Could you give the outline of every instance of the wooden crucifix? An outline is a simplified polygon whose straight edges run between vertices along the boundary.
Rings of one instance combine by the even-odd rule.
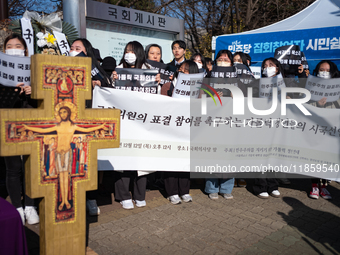
[[[42,100],[37,109],[0,109],[0,156],[29,155],[25,163],[26,193],[33,198],[43,198],[39,206],[40,222],[40,254],[85,254],[86,244],[86,191],[97,189],[97,150],[103,148],[110,148],[119,147],[120,110],[111,109],[85,109],[85,100],[91,99],[91,59],[82,57],[70,57],[46,55],[33,55],[31,59],[31,70],[32,98]]]

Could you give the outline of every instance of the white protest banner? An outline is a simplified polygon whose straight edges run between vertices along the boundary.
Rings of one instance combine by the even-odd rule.
[[[253,74],[255,78],[256,79],[260,79],[261,77],[261,66],[250,66],[251,71]]]
[[[244,178],[250,178],[249,174],[258,172],[267,173],[271,171],[276,173],[295,174],[311,176],[328,179],[340,179],[340,129],[339,110],[319,108],[306,104],[302,104],[312,115],[305,115],[293,104],[283,105],[286,109],[286,115],[282,115],[282,105],[279,100],[274,113],[264,116],[254,115],[247,106],[243,115],[233,115],[233,99],[223,97],[221,106],[216,106],[212,100],[207,100],[207,114],[202,117],[202,125],[198,127],[192,127],[190,131],[191,141],[191,172],[208,172],[245,173]],[[272,101],[264,98],[252,98],[253,108],[260,110],[270,109],[273,105]],[[190,114],[195,117],[201,114],[200,104],[192,101]]]
[[[311,94],[311,100],[315,101],[319,101],[321,99],[325,97],[327,98],[327,102],[333,102],[338,100],[340,96],[340,78],[326,79],[317,77],[310,75],[309,75],[307,79],[306,85],[305,88],[309,90]]]
[[[204,73],[189,74],[185,74],[180,72],[177,78],[177,81],[174,88],[172,95],[173,98],[198,98],[198,97],[200,93],[200,89],[198,89],[202,86],[203,76],[204,78]]]
[[[64,55],[68,56],[69,55],[70,47],[66,38],[65,34],[55,31],[52,32],[57,40],[58,46],[61,54]]]
[[[184,170],[189,171],[190,167],[190,100],[186,100],[176,99],[166,96],[143,93],[106,88],[99,88],[97,85],[93,92],[93,108],[116,108],[121,109],[121,138],[120,136],[121,145],[119,149],[112,149],[98,150],[98,170],[144,170],[149,171],[160,170],[173,171]]]
[[[15,86],[19,83],[23,83],[26,85],[30,85],[30,57],[26,57],[14,56],[6,54],[2,52],[0,52],[0,84],[7,86]]]
[[[277,93],[278,91],[278,96],[280,97],[282,88],[286,87],[284,81],[281,74],[277,75],[278,76],[267,78],[262,78],[260,79],[259,88],[259,97],[262,98],[272,98],[272,94],[273,88],[278,88]]]
[[[27,18],[24,17],[20,19],[22,30],[22,36],[26,43],[28,51],[28,54],[29,56],[34,55],[34,32],[32,27],[31,20]]]
[[[270,116],[258,116],[252,113],[246,107],[244,116],[233,116],[233,98],[222,97],[222,105],[215,105],[213,100],[207,100],[207,115],[201,115],[201,99],[182,100],[159,95],[155,95],[95,87],[93,101],[93,108],[106,108],[113,107],[121,109],[121,148],[117,149],[98,150],[98,170],[105,170],[111,169],[120,170],[169,171],[182,171],[201,172],[213,169],[230,169],[235,173],[248,173],[252,171],[264,172],[270,169],[296,174],[333,179],[339,178],[340,156],[340,123],[338,110],[317,108],[307,104],[303,105],[312,115],[307,117],[293,104],[286,104],[287,112],[285,116],[281,116],[281,103],[277,105],[276,111]],[[253,106],[257,109],[269,109],[273,104],[266,99],[253,98]]]

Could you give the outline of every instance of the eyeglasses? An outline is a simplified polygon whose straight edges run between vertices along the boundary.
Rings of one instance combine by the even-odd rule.
[[[217,59],[217,62],[223,62],[221,61],[230,62],[229,58],[221,58]]]

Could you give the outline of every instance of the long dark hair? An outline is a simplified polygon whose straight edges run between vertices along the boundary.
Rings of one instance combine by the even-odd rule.
[[[58,112],[58,113],[60,117],[60,112],[63,108],[64,109],[66,110],[68,114],[67,119],[67,121],[70,121],[73,125],[73,121],[71,119],[71,115],[72,113],[70,108],[66,106],[62,106],[62,108],[61,106]]]
[[[233,57],[232,53],[228,50],[220,50],[216,56],[215,61],[215,65],[217,65],[217,62],[216,62],[219,57],[223,54],[227,54],[227,55],[231,62],[231,67],[233,64]]]
[[[98,62],[96,57],[95,56],[92,45],[87,39],[83,38],[77,38],[77,39],[73,41],[73,43],[76,41],[81,41],[86,51],[86,55],[92,59],[92,64],[98,69],[100,74],[106,82],[110,85],[112,85],[111,79],[110,77],[100,65]]]
[[[128,47],[129,48],[133,51],[136,56],[136,59],[135,68],[141,69],[144,63],[147,67],[148,65],[146,62],[146,58],[144,50],[142,45],[137,41],[130,41],[125,47],[123,56],[120,62],[120,64],[123,64],[123,68],[131,68],[131,66],[125,61],[124,56],[127,51]]]
[[[319,62],[313,71],[313,76],[317,76],[317,75],[319,72],[320,66],[324,63],[328,63],[330,67],[330,72],[331,78],[336,78],[340,76],[339,73],[339,71],[336,65],[336,64],[329,60],[323,60]]]
[[[22,35],[16,34],[18,33],[14,33],[10,35],[5,39],[3,46],[3,52],[5,52],[6,48],[6,46],[9,40],[16,39],[17,39],[23,44],[25,51],[25,56],[29,56],[28,55],[27,45],[25,41],[21,36]]]
[[[177,78],[179,73],[179,71],[178,70],[182,67],[180,66],[185,65],[187,66],[186,69],[189,73],[190,74],[200,73],[199,72],[199,70],[197,65],[194,61],[190,60],[186,60],[184,61],[183,61],[177,69],[177,70],[174,75],[174,78]]]
[[[195,62],[196,61],[194,61],[197,56],[199,56],[201,60],[202,64],[202,66],[206,71],[207,69],[206,62],[204,56],[200,53],[197,52],[193,54],[190,59],[191,60]]]
[[[261,77],[263,77],[263,73],[264,67],[265,62],[268,60],[272,61],[278,69],[278,72],[275,74],[277,75],[281,73],[281,74],[284,78],[284,74],[283,69],[280,63],[276,58],[271,57],[269,58],[265,58],[267,59],[263,60],[261,67]]]
[[[242,64],[246,65],[249,69],[249,66],[247,60],[246,54],[242,52],[235,52],[233,56],[234,57],[238,55],[238,57],[239,55],[242,61]]]

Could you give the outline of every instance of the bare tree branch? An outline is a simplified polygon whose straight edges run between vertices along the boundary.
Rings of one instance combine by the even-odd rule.
[[[159,13],[159,11],[163,9],[165,7],[169,5],[175,1],[176,0],[170,0],[170,1],[162,3],[159,7],[156,8],[158,9],[155,9],[154,13]]]

